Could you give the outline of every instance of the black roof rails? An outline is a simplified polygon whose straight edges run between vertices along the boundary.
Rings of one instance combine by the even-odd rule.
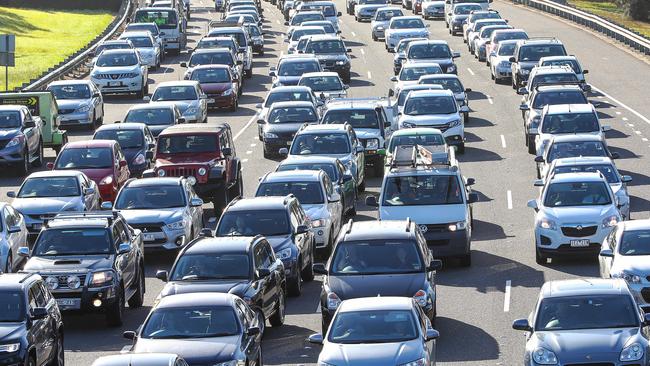
[[[547,86],[551,86],[570,85],[581,86],[581,83],[578,81],[560,81],[558,82],[541,82],[536,84],[535,86],[535,90],[536,90],[540,87]]]
[[[55,214],[54,216],[44,219],[44,226],[48,225],[49,221],[56,219],[76,218],[80,217],[89,218],[103,218],[108,220],[110,224],[119,217],[119,211],[88,211],[86,212],[66,212]]]

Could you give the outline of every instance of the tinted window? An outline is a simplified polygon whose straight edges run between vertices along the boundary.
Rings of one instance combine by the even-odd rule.
[[[541,128],[542,133],[557,134],[565,134],[569,133],[573,134],[582,133],[595,132],[599,131],[599,125],[597,117],[595,113],[567,113],[565,114],[560,114],[546,115]]]
[[[515,43],[510,43],[506,44],[500,44],[499,47],[498,55],[501,56],[513,56],[514,54],[515,49],[516,45]]]
[[[411,66],[402,68],[399,75],[399,80],[404,81],[409,81],[418,80],[422,76],[430,74],[439,74],[443,73],[441,67],[437,65],[433,65],[429,66]]]
[[[287,217],[287,212],[284,210],[268,210],[242,211],[232,210],[225,213],[220,220],[217,230],[217,234],[221,236],[254,236],[260,234],[266,236],[273,236],[286,235],[291,232]]]
[[[285,101],[307,101],[312,102],[311,95],[307,92],[271,92],[268,96],[264,106],[267,107],[271,106],[273,103]]]
[[[569,59],[567,60],[557,60],[547,61],[543,62],[542,66],[567,66],[571,67],[574,72],[577,73],[581,73],[582,71],[579,64],[574,60]]]
[[[125,37],[121,39],[126,39],[131,41],[134,47],[139,48],[146,48],[153,47],[153,43],[150,37]]]
[[[179,135],[159,136],[158,145],[158,152],[165,154],[190,153],[194,153],[217,152],[218,150],[217,136],[209,134],[207,135]]]
[[[35,244],[33,252],[35,256],[47,256],[105,254],[111,254],[113,251],[108,231],[103,228],[84,228],[82,229],[50,229],[42,231],[39,235]]]
[[[289,194],[292,194],[297,197],[300,203],[304,205],[309,204],[320,204],[325,203],[321,186],[318,182],[276,182],[274,183],[263,183],[259,185],[256,196],[285,196]]]
[[[338,54],[345,53],[346,51],[343,41],[339,40],[327,40],[325,41],[314,41],[308,43],[306,49],[306,53],[323,54]]]
[[[245,34],[242,32],[230,32],[232,33],[224,32],[220,32],[216,31],[218,32],[212,32],[208,35],[211,36],[230,36],[234,38],[237,42],[240,47],[247,47],[248,43]]]
[[[334,134],[297,134],[291,146],[291,154],[295,155],[330,154],[346,154],[350,152],[350,146],[347,134],[338,133]]]
[[[420,115],[443,114],[451,114],[457,112],[457,106],[455,98],[451,96],[427,96],[423,97],[412,97],[407,99],[404,106],[404,115]]]
[[[161,339],[173,339],[217,337],[232,336],[240,333],[240,327],[233,309],[225,306],[192,306],[190,307],[181,307],[159,308],[152,311],[144,326],[140,336],[144,338]]]
[[[178,21],[176,13],[173,11],[166,11],[162,10],[158,11],[150,10],[146,11],[142,10],[137,10],[135,17],[134,22],[150,23],[154,23],[161,29],[172,29],[176,28]]]
[[[282,164],[278,167],[278,171],[303,170],[323,170],[333,181],[338,181],[338,176],[336,167],[332,164],[326,163],[302,163],[298,164]]]
[[[418,44],[409,46],[407,58],[412,59],[442,59],[451,58],[451,54],[449,48],[446,44]]]
[[[519,61],[539,61],[540,58],[548,56],[562,56],[566,55],[563,45],[526,45],[528,46],[521,47],[519,51]]]
[[[418,273],[424,271],[424,266],[415,241],[397,240],[372,240],[370,241],[353,241],[340,243],[337,247],[332,260],[331,269],[331,273],[336,275],[385,274],[410,273]]]
[[[421,145],[425,146],[440,145],[444,145],[445,143],[444,137],[440,134],[421,134],[417,135],[393,135],[390,140],[390,143],[388,148],[389,152],[393,152],[397,146],[410,146]]]
[[[390,29],[410,29],[425,28],[425,26],[422,20],[420,19],[415,18],[412,18],[408,19],[393,19],[391,20]]]
[[[585,156],[583,157],[596,156],[607,156],[608,154],[606,149],[602,142],[598,141],[579,141],[575,142],[559,142],[553,143],[548,154],[547,160],[549,163],[558,158],[576,157]]]
[[[461,188],[455,175],[431,175],[429,176],[411,176],[393,177],[386,180],[383,192],[383,205],[390,206],[433,205],[458,204],[463,203]]]
[[[57,158],[55,166],[56,169],[88,169],[111,168],[113,161],[111,148],[64,148]]]
[[[417,326],[411,311],[405,310],[375,310],[371,311],[339,312],[334,319],[329,332],[328,338],[329,342],[344,344],[379,343],[403,342],[414,339],[418,336]]]
[[[324,18],[322,14],[318,13],[299,13],[295,15],[294,15],[291,21],[291,25],[300,25],[302,22],[316,20],[324,20]]]
[[[425,78],[420,80],[419,84],[434,85],[439,85],[446,89],[450,90],[454,93],[460,93],[464,92],[464,88],[458,79],[452,78],[439,78]]]
[[[325,34],[325,33],[324,29],[297,29],[299,30],[295,30],[292,34],[291,40],[293,41],[297,41],[303,36],[308,35],[312,35]]]
[[[134,148],[139,148],[143,146],[144,139],[144,135],[142,130],[111,129],[106,129],[95,132],[94,140],[113,140],[119,143],[121,148],[125,149]]]
[[[497,43],[504,40],[518,40],[522,39],[524,40],[529,38],[525,32],[517,32],[509,31],[507,32],[498,32],[494,35],[494,39]]]
[[[536,330],[565,330],[637,327],[639,322],[636,308],[630,297],[622,295],[596,295],[592,296],[581,296],[546,298],[541,302],[536,324]]]
[[[314,60],[312,61],[286,62],[281,62],[278,71],[278,76],[300,76],[305,73],[314,72],[320,72],[320,66],[318,61]]]
[[[115,204],[115,208],[120,209],[162,209],[180,207],[185,207],[185,197],[181,186],[175,186],[153,185],[155,186],[135,187],[125,187],[120,191],[119,196]]]
[[[223,47],[231,49],[233,49],[238,46],[235,45],[231,39],[223,39],[225,40],[217,39],[201,39],[198,44],[197,48],[218,48]]]
[[[535,88],[536,85],[544,83],[545,84],[556,84],[573,82],[577,83],[578,81],[576,74],[559,73],[561,74],[555,74],[537,75],[534,79],[530,81],[529,86],[531,90]]]
[[[149,125],[169,125],[174,124],[174,119],[173,110],[169,108],[152,108],[150,109],[146,109],[130,110],[125,118],[125,122],[132,122],[143,123]]]
[[[248,279],[250,272],[249,256],[243,253],[218,253],[187,254],[182,255],[178,260],[170,276],[171,281],[178,281],[182,280],[186,281],[195,280],[222,279]]]
[[[269,114],[268,122],[272,124],[291,123],[318,122],[318,117],[315,111],[312,107],[283,107],[281,108],[273,108]]]
[[[459,15],[465,15],[470,14],[471,11],[480,10],[482,9],[480,5],[461,5],[459,6],[455,6],[454,9],[454,14]]]
[[[23,320],[25,316],[24,301],[24,295],[20,292],[4,290],[0,292],[0,322],[4,323],[7,322],[19,322]]]
[[[24,183],[17,194],[19,198],[53,197],[68,197],[79,196],[80,194],[78,181],[76,177],[46,177],[40,178],[36,177],[34,178],[28,178]]]
[[[544,206],[549,207],[584,206],[605,205],[612,204],[608,188],[606,184],[601,182],[570,182],[568,183],[554,183],[550,184],[547,190],[544,201]]]
[[[51,86],[47,89],[52,92],[57,100],[74,99],[87,99],[91,97],[91,93],[88,85],[81,84],[71,85],[57,85]]]
[[[534,99],[532,108],[536,109],[541,109],[547,105],[572,104],[584,104],[588,103],[587,99],[584,94],[580,91],[558,91],[546,92],[546,91],[537,93]]]
[[[398,9],[394,9],[396,10],[388,10],[382,11],[377,13],[376,16],[375,20],[380,21],[387,21],[391,19],[396,16],[403,16],[402,10]]]
[[[195,87],[193,86],[169,86],[167,87],[159,87],[156,89],[152,98],[153,101],[173,101],[190,100],[194,100],[198,99]]]
[[[112,67],[133,66],[138,64],[138,59],[134,53],[128,52],[130,53],[113,53],[109,54],[103,53],[99,56],[95,64],[100,67]]]
[[[377,113],[374,109],[365,110],[361,109],[356,110],[331,110],[326,113],[322,121],[323,124],[340,124],[349,123],[354,128],[379,128],[379,123]]]
[[[343,84],[338,76],[310,76],[312,77],[302,78],[301,79],[298,85],[302,86],[306,86],[311,88],[313,92],[332,91],[338,91],[343,90]]]
[[[563,166],[557,167],[553,170],[556,174],[567,173],[590,172],[592,173],[599,172],[604,175],[609,184],[616,183],[620,182],[616,169],[612,165],[608,164],[597,164],[591,165],[583,164],[585,165]]]
[[[190,80],[195,80],[201,83],[226,83],[231,82],[230,72],[226,69],[220,68],[216,68],[214,69],[198,69],[193,71],[191,75]]]
[[[189,67],[194,67],[200,65],[210,65],[214,64],[225,65],[234,65],[232,54],[228,52],[211,52],[209,53],[197,53],[193,54],[189,62]]]

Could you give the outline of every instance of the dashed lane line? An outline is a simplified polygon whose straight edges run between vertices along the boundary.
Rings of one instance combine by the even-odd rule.
[[[468,67],[467,69],[469,73],[473,76],[475,75],[474,71],[470,68]]]
[[[605,96],[611,100],[615,103],[624,108],[635,115],[642,120],[647,123],[650,124],[650,119],[647,118],[635,110],[621,102],[615,98],[601,90],[601,89],[597,88],[592,85],[592,89],[600,93]]]
[[[236,141],[243,133],[255,120],[257,116],[257,114],[256,114],[251,117],[251,118],[243,128],[234,136],[233,140]]]
[[[372,79],[372,76],[370,71],[367,72],[368,78],[368,79]]]
[[[494,104],[493,98],[489,95],[486,95],[488,101],[491,105]]]
[[[504,135],[500,135],[502,147],[505,148],[507,147],[505,137]]]
[[[504,312],[509,312],[510,305],[511,289],[511,280],[507,280],[506,283],[504,301]]]
[[[512,210],[513,207],[512,196],[511,190],[508,190],[507,193],[507,208],[510,210]]]

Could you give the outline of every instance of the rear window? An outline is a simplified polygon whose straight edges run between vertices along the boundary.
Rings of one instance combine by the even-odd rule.
[[[137,10],[134,21],[136,22],[149,23],[155,23],[161,29],[173,29],[177,27],[178,21],[177,17],[176,12],[168,10]]]

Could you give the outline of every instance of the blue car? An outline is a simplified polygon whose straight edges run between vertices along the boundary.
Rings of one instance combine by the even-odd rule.
[[[147,126],[143,123],[115,123],[117,124],[105,125],[97,129],[93,137],[94,140],[113,140],[118,142],[125,157],[132,177],[140,177],[144,171],[151,168],[156,144],[156,140]]]

